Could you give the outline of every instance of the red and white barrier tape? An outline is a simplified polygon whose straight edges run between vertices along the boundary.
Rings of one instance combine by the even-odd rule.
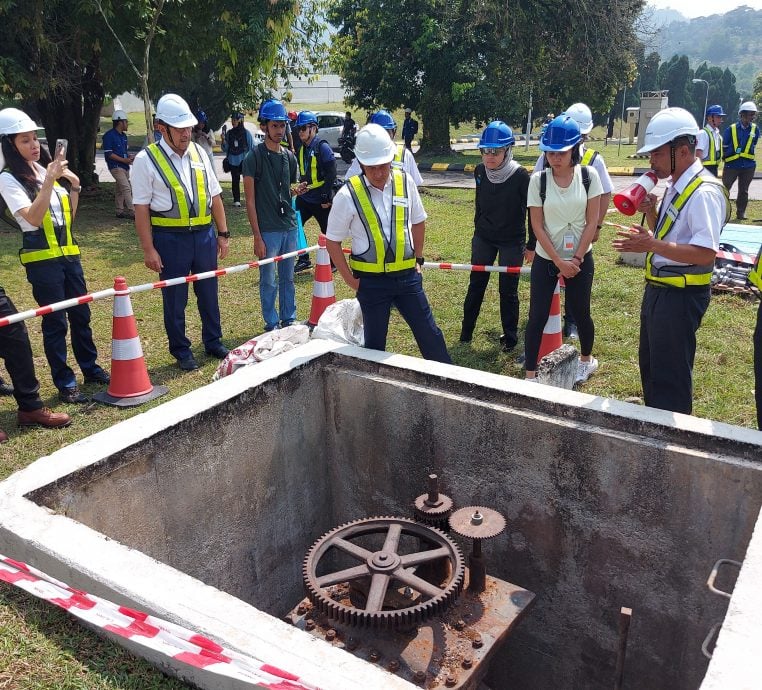
[[[224,648],[212,640],[172,623],[129,608],[119,606],[102,598],[73,588],[28,565],[0,555],[0,580],[14,585],[37,597],[62,608],[85,622],[193,667],[219,675],[256,684],[274,690],[319,690],[316,686],[299,680],[299,676],[256,659]]]
[[[476,272],[491,272],[515,274],[520,274],[525,275],[531,272],[530,266],[505,266],[446,263],[425,262],[423,265],[424,268],[436,268],[446,270],[473,271]]]

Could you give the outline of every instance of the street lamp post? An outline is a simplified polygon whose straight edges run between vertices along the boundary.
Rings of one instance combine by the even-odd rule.
[[[707,80],[694,78],[692,81],[694,84],[699,83],[704,83],[706,88],[705,95],[705,104],[703,112],[703,118],[702,127],[704,127],[706,123],[706,112],[708,104],[708,91],[709,85]]]

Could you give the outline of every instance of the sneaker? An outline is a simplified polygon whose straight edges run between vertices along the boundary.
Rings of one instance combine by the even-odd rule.
[[[575,384],[586,382],[593,373],[599,369],[599,362],[595,357],[588,361],[579,361],[577,373],[575,379]]]
[[[234,207],[241,207],[241,205],[240,201],[234,201],[233,204]]]
[[[506,352],[507,353],[512,351],[516,346],[517,342],[513,340],[509,340],[505,334],[504,334],[499,337],[499,341],[501,348],[502,352]]]
[[[563,336],[571,339],[578,340],[579,336],[577,327],[576,323],[569,323],[564,326],[563,332]]]
[[[298,273],[312,268],[312,265],[309,259],[304,261],[300,258],[296,263],[294,267],[294,273]]]
[[[90,398],[82,393],[80,391],[76,386],[68,388],[62,389],[59,392],[59,399],[65,403],[82,404],[90,402]]]
[[[8,396],[12,395],[14,390],[12,385],[8,384],[0,377],[0,396]]]
[[[48,408],[42,408],[30,411],[18,410],[17,423],[19,427],[34,426],[41,426],[49,428],[59,428],[67,426],[72,422],[69,414],[54,412]]]

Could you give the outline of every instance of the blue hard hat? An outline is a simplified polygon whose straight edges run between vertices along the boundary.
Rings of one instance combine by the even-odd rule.
[[[196,114],[196,117],[199,122],[203,124],[207,122],[208,118],[206,114],[203,110],[198,110]]]
[[[515,139],[512,130],[505,122],[497,120],[489,123],[483,131],[477,148],[498,148],[511,146],[515,144]]]
[[[316,114],[312,111],[308,110],[303,110],[305,111],[300,111],[296,119],[296,126],[299,127],[304,125],[313,124],[317,126],[318,122]]]
[[[386,130],[393,130],[397,129],[396,123],[389,111],[382,109],[373,114],[370,118],[369,124],[370,123],[379,125]]]
[[[541,137],[539,147],[541,151],[563,152],[571,149],[581,141],[581,135],[579,125],[572,117],[562,114],[552,120],[548,125]]]
[[[727,116],[723,109],[721,105],[716,104],[708,107],[706,111],[707,116],[713,115],[718,116]]]
[[[231,114],[231,119],[243,120],[244,119],[244,115],[239,111],[233,111]]]
[[[269,99],[263,102],[259,110],[258,118],[259,122],[272,121],[289,121],[285,107],[281,101],[274,99]]]

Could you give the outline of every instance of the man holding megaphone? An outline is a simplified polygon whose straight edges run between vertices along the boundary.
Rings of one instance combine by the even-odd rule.
[[[645,404],[652,407],[690,414],[692,410],[692,372],[696,347],[696,334],[710,301],[710,282],[722,227],[728,220],[729,205],[726,194],[719,180],[706,171],[696,156],[696,144],[699,128],[693,116],[683,108],[668,108],[655,114],[647,126],[643,147],[637,153],[649,153],[651,168],[658,179],[670,179],[660,206],[654,193],[647,193],[639,205],[650,229],[637,225],[619,233],[613,247],[620,252],[646,252],[645,278],[646,284],[641,310],[639,361]]]

